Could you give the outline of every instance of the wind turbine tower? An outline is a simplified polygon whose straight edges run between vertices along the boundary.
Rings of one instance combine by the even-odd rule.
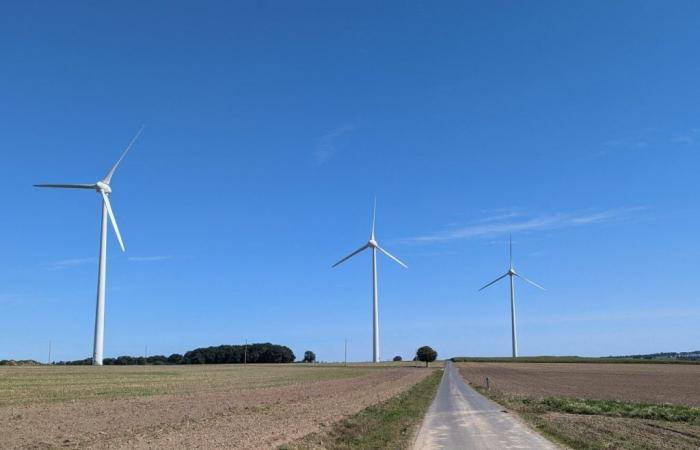
[[[104,326],[105,293],[106,285],[107,227],[108,218],[111,223],[122,251],[126,250],[113,212],[109,198],[112,192],[110,184],[113,176],[118,167],[142,132],[142,126],[122,154],[103,179],[93,184],[39,184],[34,187],[49,188],[86,189],[95,191],[101,195],[102,203],[102,213],[99,258],[97,295],[93,352],[93,365],[103,365]]]
[[[408,269],[408,266],[380,246],[375,237],[376,207],[376,200],[375,198],[371,232],[368,242],[357,250],[339,261],[332,266],[333,268],[367,249],[371,249],[372,253],[372,273],[373,307],[373,347],[372,351],[373,357],[373,362],[379,362],[379,328],[378,305],[378,287],[377,264],[377,250],[378,250],[403,267]]]
[[[512,357],[514,358],[518,357],[517,327],[516,322],[515,295],[515,290],[514,279],[517,277],[542,290],[546,290],[545,288],[517,273],[513,265],[512,250],[512,237],[509,238],[509,270],[503,275],[479,289],[481,291],[499,281],[507,276],[509,277],[510,285],[511,322],[512,340]]]

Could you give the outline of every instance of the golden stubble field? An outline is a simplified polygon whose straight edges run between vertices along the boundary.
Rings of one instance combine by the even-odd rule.
[[[0,448],[272,448],[323,428],[345,417],[396,395],[426,377],[431,371],[418,368],[387,365],[378,367],[359,366],[247,365],[213,365],[209,366],[128,366],[0,367]]]

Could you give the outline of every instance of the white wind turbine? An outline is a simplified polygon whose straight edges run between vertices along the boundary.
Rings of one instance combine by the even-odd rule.
[[[107,219],[108,215],[122,251],[126,250],[110,203],[109,196],[112,191],[110,184],[116,170],[143,130],[142,126],[120,157],[104,178],[96,183],[92,184],[38,184],[34,187],[49,188],[88,189],[97,191],[102,196],[102,215],[100,243],[96,313],[95,320],[94,345],[93,350],[93,365],[103,365],[104,319],[106,273],[107,231]]]
[[[375,199],[371,233],[368,242],[360,248],[336,263],[331,267],[334,268],[347,260],[369,248],[372,250],[373,298],[373,362],[379,362],[379,330],[378,307],[378,290],[377,267],[377,249],[405,268],[409,267],[380,246],[375,238],[376,201]]]
[[[515,301],[514,278],[517,277],[538,288],[543,290],[547,289],[517,273],[514,268],[512,257],[512,236],[509,240],[510,259],[508,271],[503,275],[479,289],[480,291],[494,284],[507,276],[511,277],[510,278],[511,317],[512,327],[512,354],[513,358],[518,357],[518,349],[516,323]]]

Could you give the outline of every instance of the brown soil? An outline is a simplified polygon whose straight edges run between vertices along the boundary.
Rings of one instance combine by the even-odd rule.
[[[652,403],[668,403],[700,407],[700,365],[623,364],[547,363],[459,363],[460,372],[467,381],[476,386],[484,386],[485,376],[490,378],[493,390],[488,395],[520,414],[529,423],[549,436],[557,439],[574,449],[601,450],[700,450],[700,428],[697,424],[656,420],[549,412],[531,408],[525,400],[547,397],[562,397]]]
[[[459,363],[460,374],[474,385],[483,386],[487,375],[497,390],[513,395],[538,398],[550,396],[657,403],[669,403],[700,407],[700,365],[647,364],[523,363]]]
[[[383,368],[362,371],[359,376],[342,378],[297,380],[288,385],[246,388],[237,386],[207,390],[204,382],[202,392],[181,392],[108,399],[81,399],[70,401],[11,404],[0,407],[0,448],[133,448],[137,449],[154,448],[190,449],[203,448],[272,448],[323,428],[370,405],[383,401],[407,389],[432,372],[413,368]]]
[[[546,426],[554,428],[558,435],[564,435],[584,445],[596,445],[609,450],[636,448],[648,450],[681,449],[700,449],[700,426],[683,423],[675,422],[596,416],[554,413],[548,413],[538,419],[547,422]]]

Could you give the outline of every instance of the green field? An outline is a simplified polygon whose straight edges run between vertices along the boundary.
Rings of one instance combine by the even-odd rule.
[[[319,380],[358,377],[375,368],[357,365],[349,367],[336,366],[291,364],[285,365],[204,365],[159,366],[38,366],[0,367],[0,406],[19,405],[93,399],[116,399],[163,394],[182,394],[206,391],[259,388],[292,384],[298,381]]]

